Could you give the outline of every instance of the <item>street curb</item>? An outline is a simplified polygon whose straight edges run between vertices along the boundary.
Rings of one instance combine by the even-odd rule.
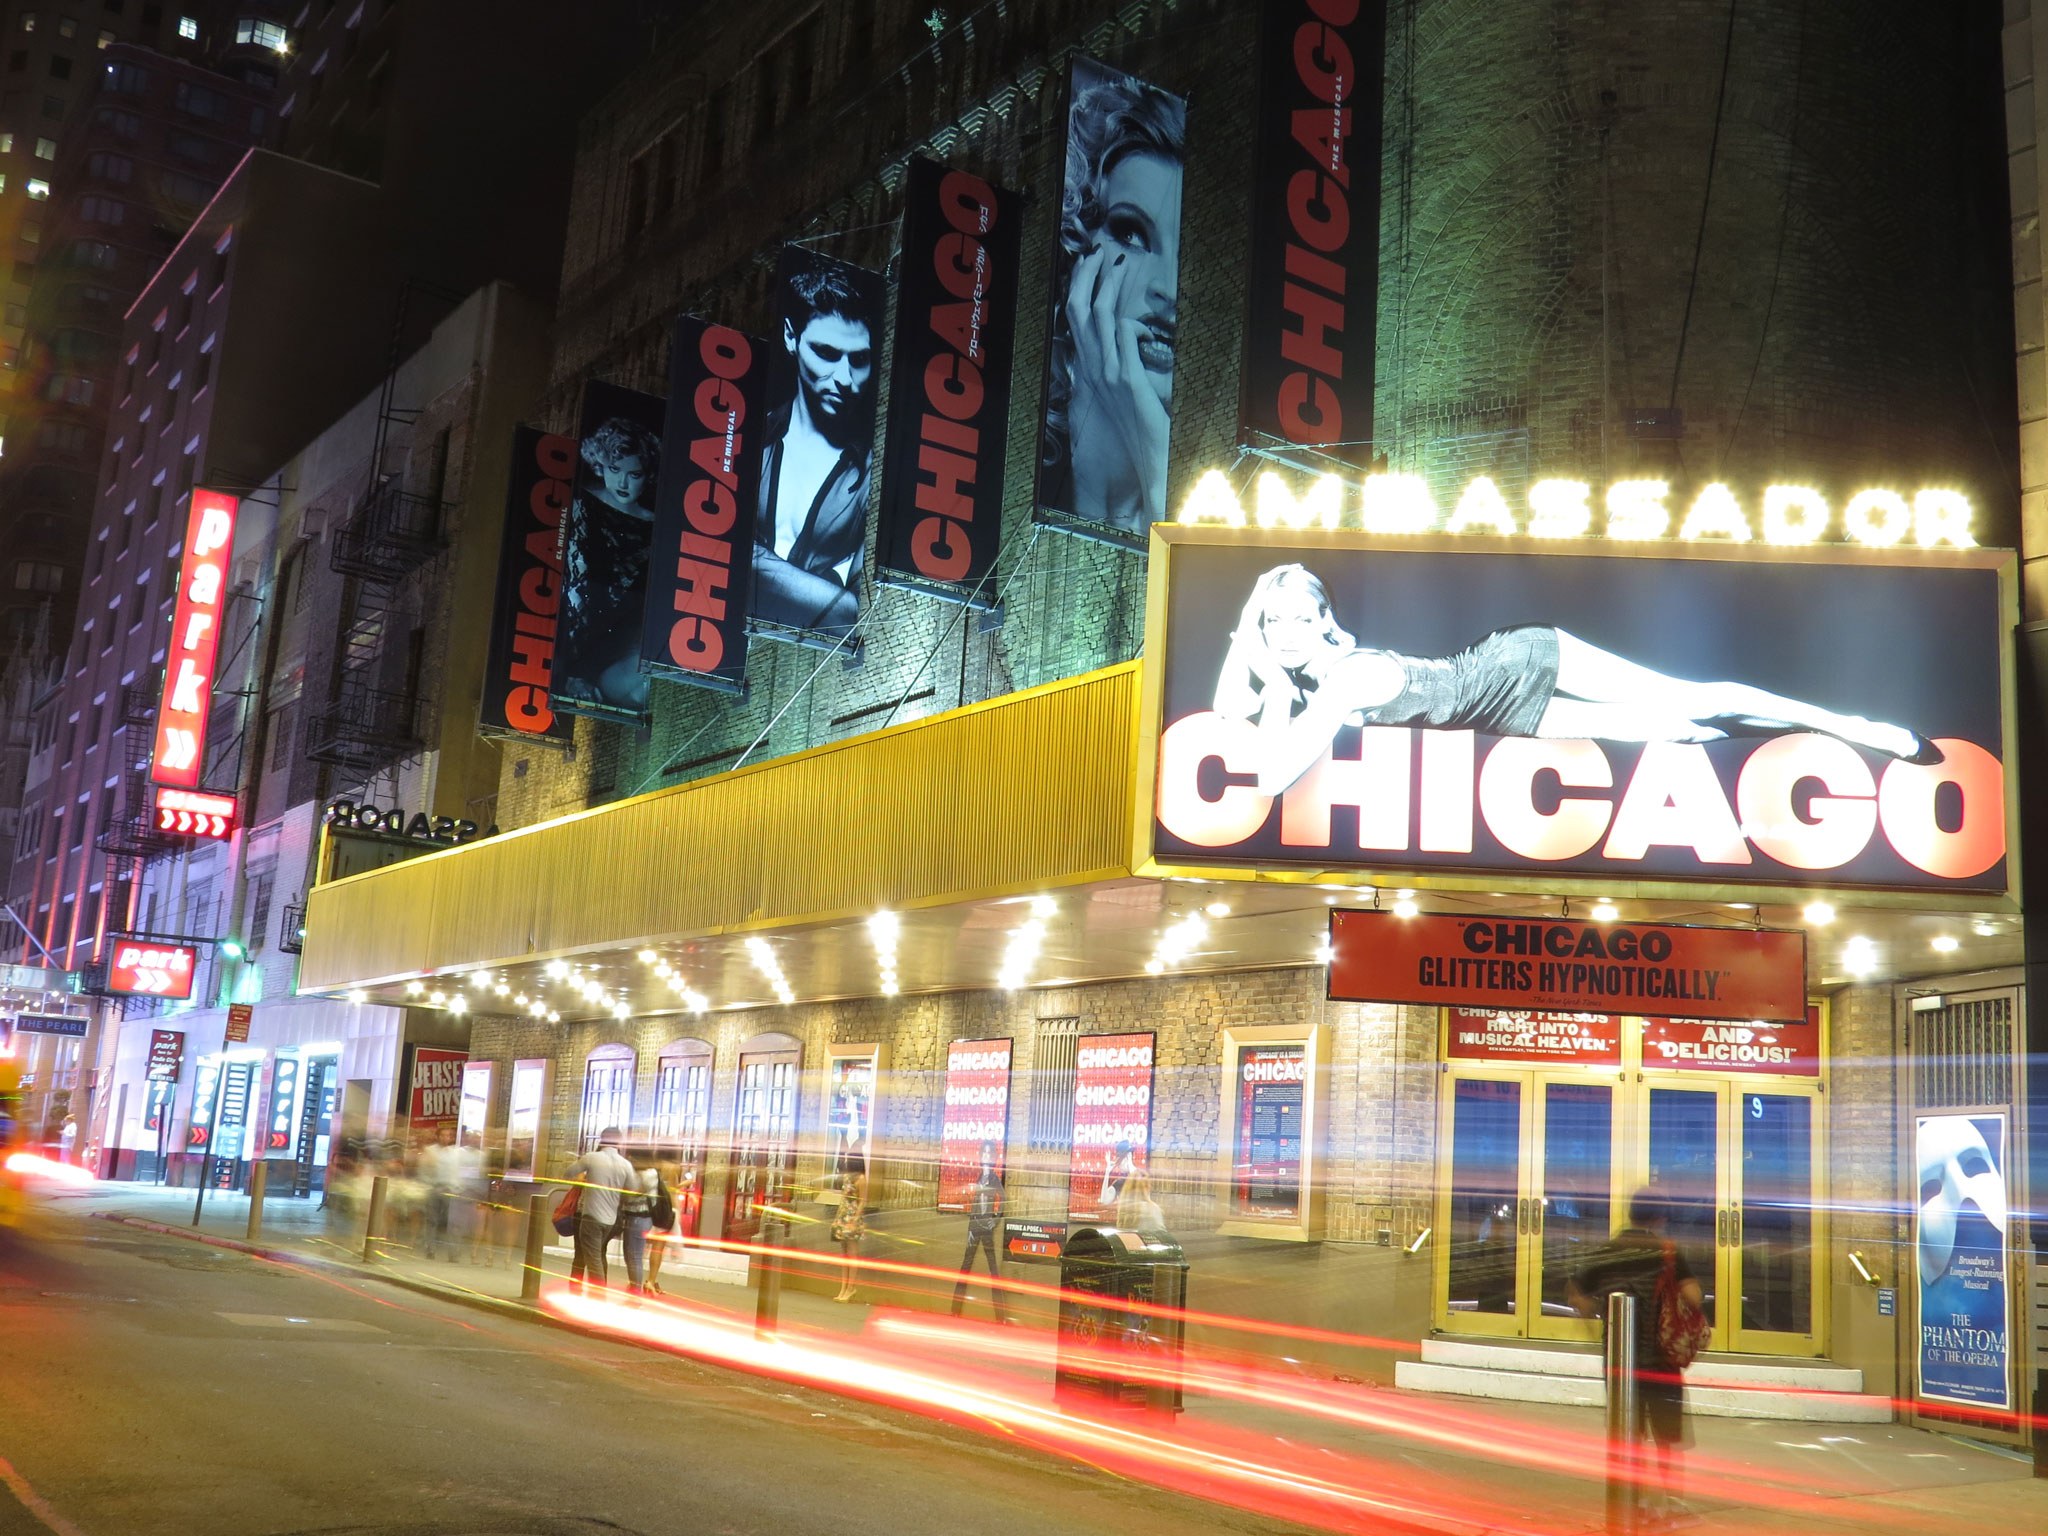
[[[164,1236],[187,1240],[309,1270],[325,1271],[384,1284],[416,1294],[495,1313],[503,1316],[550,1325],[592,1337],[619,1338],[616,1334],[578,1324],[527,1304],[445,1287],[376,1269],[371,1266],[214,1235],[114,1212],[88,1212],[89,1218],[111,1222]]]

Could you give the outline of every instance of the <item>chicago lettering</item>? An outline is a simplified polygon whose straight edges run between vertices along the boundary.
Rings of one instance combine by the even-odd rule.
[[[1241,1069],[1241,1080],[1248,1084],[1273,1083],[1301,1083],[1305,1077],[1305,1064],[1302,1057],[1295,1056],[1281,1059],[1253,1059],[1245,1061]]]
[[[981,178],[956,170],[945,173],[938,196],[951,233],[941,238],[933,250],[933,269],[951,301],[935,302],[928,317],[929,328],[950,350],[935,352],[926,364],[914,504],[921,516],[911,530],[912,560],[919,574],[936,580],[957,581],[969,575],[973,562],[974,491],[981,478],[982,429],[978,422],[987,400],[982,371],[990,364],[984,346],[992,261],[983,239],[994,226],[999,209],[993,189]]]
[[[731,572],[735,555],[733,534],[738,510],[738,468],[744,446],[745,392],[740,383],[754,365],[751,345],[746,337],[726,326],[708,325],[699,339],[700,359],[711,376],[699,382],[692,401],[703,435],[693,438],[688,457],[698,473],[683,492],[684,525],[678,537],[672,604],[676,617],[668,636],[668,655],[677,666],[700,673],[716,672],[724,658]]]
[[[1556,739],[1500,737],[1481,757],[1474,732],[1371,726],[1359,731],[1358,756],[1337,759],[1329,752],[1278,799],[1280,844],[1335,852],[1332,811],[1341,805],[1357,812],[1357,848],[1375,853],[1472,854],[1481,829],[1515,859],[1554,864],[1589,856],[1620,865],[1640,865],[1654,850],[1687,849],[1701,870],[1742,869],[1762,858],[1801,872],[1843,869],[1879,846],[1925,874],[1959,882],[1982,874],[2006,856],[2003,764],[1982,746],[1957,738],[1937,738],[1944,760],[1922,765],[1892,759],[1875,772],[1856,749],[1834,738],[1802,733],[1770,738],[1749,749],[1730,775],[1697,743],[1653,743],[1639,749]],[[1228,849],[1264,832],[1276,801],[1256,789],[1257,727],[1250,722],[1199,711],[1172,723],[1160,738],[1156,818],[1167,834],[1197,848]],[[1625,781],[1618,784],[1612,751],[1638,753]]]
[[[1152,1065],[1152,1047],[1148,1045],[1133,1047],[1096,1047],[1084,1048],[1078,1054],[1076,1067],[1080,1070],[1115,1068],[1148,1067]]]
[[[1288,438],[1306,444],[1331,444],[1345,440],[1342,402],[1336,385],[1344,378],[1347,292],[1344,255],[1353,236],[1349,199],[1351,175],[1345,156],[1356,89],[1353,55],[1338,28],[1351,24],[1357,17],[1357,0],[1307,0],[1310,16],[1294,33],[1292,57],[1303,106],[1291,112],[1291,137],[1306,159],[1289,177],[1286,196],[1289,238],[1285,248],[1280,355],[1293,368],[1279,380],[1277,418]]]
[[[504,709],[509,724],[515,729],[539,734],[550,730],[556,719],[551,703],[552,666],[558,628],[560,562],[556,531],[570,498],[577,453],[576,441],[567,435],[549,434],[539,437],[536,454],[537,476],[528,495],[532,524],[523,541],[528,561],[518,581],[519,605],[514,617]]]

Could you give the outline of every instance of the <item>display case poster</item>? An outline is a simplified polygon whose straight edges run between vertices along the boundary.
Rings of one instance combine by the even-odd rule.
[[[293,1152],[293,1128],[302,1082],[302,1063],[298,1057],[281,1054],[275,1059],[261,1148],[261,1156],[289,1155]]]
[[[1132,1183],[1147,1178],[1151,1122],[1155,1035],[1148,1033],[1084,1036],[1079,1040],[1076,1059],[1068,1215],[1075,1222],[1116,1222],[1119,1204]]]
[[[508,1109],[506,1164],[506,1178],[516,1180],[531,1180],[537,1172],[541,1118],[545,1098],[548,1062],[542,1059],[516,1061],[513,1066]]]
[[[1012,1048],[1011,1039],[955,1040],[949,1048],[941,1134],[941,1163],[936,1207],[941,1211],[968,1213],[988,1203],[985,1194],[977,1201],[977,1191],[991,1185],[999,1192],[1004,1173]]]
[[[199,1061],[195,1075],[193,1098],[186,1134],[186,1149],[193,1153],[210,1152],[212,1139],[212,1117],[222,1064],[221,1057],[203,1057]]]
[[[210,1151],[217,1160],[213,1166],[210,1182],[215,1189],[233,1189],[237,1176],[236,1165],[243,1155],[252,1099],[254,1095],[257,1064],[249,1059],[229,1062],[220,1094],[219,1133]]]
[[[1915,1220],[1915,1250],[1919,1297],[1918,1394],[1924,1399],[1981,1409],[2012,1409],[2008,1284],[2009,1234],[2007,1118],[2003,1112],[1916,1116],[1915,1138],[1919,1199]]]
[[[460,1104],[458,1114],[458,1143],[468,1146],[473,1135],[477,1138],[476,1145],[480,1146],[487,1127],[489,1103],[494,1066],[490,1062],[468,1061],[462,1067],[460,1085]]]
[[[829,1069],[827,1127],[830,1140],[829,1174],[835,1186],[847,1184],[858,1174],[870,1171],[873,1147],[877,1069],[875,1056],[871,1053],[833,1057]]]
[[[466,1052],[414,1045],[409,1095],[409,1118],[413,1130],[435,1132],[443,1127],[454,1128],[459,1120],[463,1067],[469,1059]]]
[[[1303,1134],[1306,1078],[1306,1046],[1299,1044],[1240,1046],[1236,1061],[1237,1115],[1232,1200],[1236,1216],[1295,1221],[1302,1213]]]

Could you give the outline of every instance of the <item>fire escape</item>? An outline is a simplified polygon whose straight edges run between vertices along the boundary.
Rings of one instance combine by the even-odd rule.
[[[394,675],[390,633],[401,624],[400,596],[406,581],[446,547],[440,473],[434,476],[431,495],[415,495],[404,488],[402,474],[386,469],[393,431],[408,433],[421,413],[394,404],[406,310],[402,301],[392,337],[392,355],[382,385],[372,463],[372,484],[333,537],[330,568],[346,578],[340,638],[329,699],[311,718],[307,749],[309,757],[338,771],[345,779],[362,780],[425,749],[421,729],[418,665],[408,656],[401,675]]]

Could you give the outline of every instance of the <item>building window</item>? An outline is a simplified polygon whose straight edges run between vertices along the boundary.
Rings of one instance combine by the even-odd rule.
[[[97,41],[97,48],[104,50],[117,40],[115,35],[111,30],[101,29],[98,34]]]
[[[0,132],[0,154],[12,153],[14,146],[14,133],[10,132]]]
[[[269,766],[272,771],[281,771],[289,764],[295,715],[288,706],[273,712],[271,728],[271,749],[269,757]]]
[[[288,47],[288,32],[283,25],[272,22],[248,19],[239,19],[236,24],[236,44],[262,46],[279,53],[286,52]]]
[[[20,19],[20,29],[24,32],[35,32],[37,24],[37,17],[35,11],[23,12]]]
[[[249,905],[246,927],[246,940],[248,947],[252,951],[263,947],[268,931],[274,884],[274,868],[266,867],[252,872],[249,878]]]
[[[95,179],[117,184],[128,184],[133,178],[134,162],[127,156],[105,152],[98,152],[89,156],[87,164],[87,174]]]
[[[178,36],[185,40],[197,40],[199,36],[199,24],[196,18],[188,16],[180,16],[177,26]]]
[[[75,19],[69,16],[65,16],[60,19],[58,28],[59,36],[66,39],[75,37],[77,32],[77,23]]]
[[[14,50],[9,54],[8,68],[10,72],[17,73],[25,71],[28,61],[28,50]]]
[[[70,78],[72,63],[71,58],[60,55],[54,55],[50,57],[48,69],[50,77],[54,79],[63,80]]]
[[[96,196],[86,196],[80,203],[81,215],[86,221],[107,225],[118,225],[124,222],[125,205],[118,200]]]
[[[59,97],[47,96],[42,101],[42,115],[53,120],[60,121],[64,118],[66,110],[65,101]]]
[[[105,71],[105,90],[112,94],[140,95],[145,93],[150,83],[150,73],[137,65],[126,62],[114,62],[107,65]]]
[[[35,561],[23,561],[17,563],[15,574],[15,589],[19,591],[42,592],[59,592],[63,585],[63,571],[61,566],[51,562]]]
[[[40,178],[29,178],[25,185],[27,196],[32,200],[46,200],[50,194],[50,184],[47,180]]]
[[[57,146],[55,140],[45,137],[39,137],[36,141],[34,151],[35,158],[52,161],[57,157]]]
[[[631,1048],[623,1045],[601,1045],[592,1050],[587,1061],[579,1136],[579,1151],[587,1151],[594,1147],[600,1134],[608,1128],[631,1129],[635,1055]]]

